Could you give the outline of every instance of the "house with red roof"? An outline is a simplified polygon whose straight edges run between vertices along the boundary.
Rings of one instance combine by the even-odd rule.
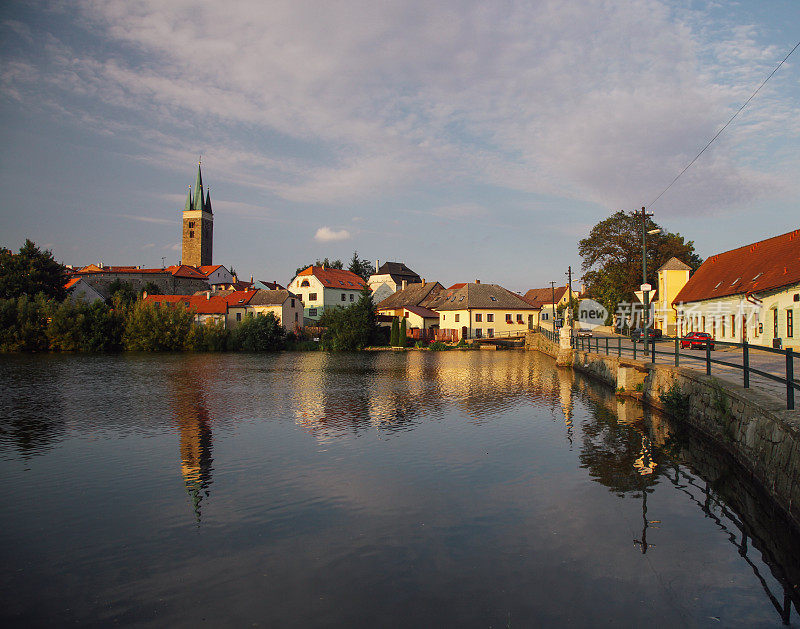
[[[359,299],[360,293],[367,284],[361,277],[347,270],[328,268],[324,266],[310,266],[299,273],[289,284],[288,288],[291,292],[300,297],[304,305],[304,318],[311,321],[318,321],[325,309],[336,307],[345,307],[354,303]]]
[[[522,298],[532,306],[535,310],[533,325],[540,325],[552,329],[553,321],[557,316],[558,308],[563,305],[565,306],[569,303],[570,298],[577,299],[581,296],[575,291],[568,291],[566,286],[554,287],[536,288],[528,290]]]
[[[791,232],[710,256],[688,280],[672,301],[678,324],[678,332],[682,335],[695,331],[708,332],[716,339],[733,342],[744,342],[760,345],[799,348],[795,319],[800,311],[800,228]]]
[[[136,291],[143,291],[149,283],[156,286],[162,294],[179,294],[190,295],[195,292],[207,289],[209,285],[206,276],[194,267],[183,265],[177,265],[164,268],[145,268],[138,266],[110,266],[92,264],[81,268],[72,270],[69,274],[69,279],[80,278],[97,291],[102,294],[108,293],[108,287],[116,281],[127,283]]]
[[[67,291],[67,295],[72,299],[76,301],[82,301],[91,304],[98,300],[103,301],[108,297],[102,293],[96,288],[89,284],[84,278],[78,277],[73,277],[66,283],[64,287]]]

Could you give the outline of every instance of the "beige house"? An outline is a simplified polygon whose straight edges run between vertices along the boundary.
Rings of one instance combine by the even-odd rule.
[[[533,327],[540,325],[548,329],[553,329],[553,321],[558,315],[558,308],[563,305],[566,306],[570,300],[570,295],[574,301],[579,298],[579,293],[572,291],[568,291],[566,286],[559,287],[551,287],[531,289],[526,292],[523,299],[534,307],[535,311],[532,323]]]
[[[375,272],[369,277],[367,282],[372,292],[375,303],[378,303],[392,294],[404,289],[408,285],[425,282],[420,276],[401,262],[385,262],[381,266],[379,261],[376,261],[375,268]]]
[[[671,302],[676,314],[678,333],[684,335],[693,331],[709,332],[716,340],[740,343],[744,341],[761,346],[800,349],[795,322],[800,310],[800,229],[708,257]]]
[[[482,284],[478,281],[445,291],[441,303],[433,307],[439,314],[439,329],[444,330],[453,330],[460,338],[469,339],[505,336],[515,333],[523,332],[533,325],[536,317],[536,308],[520,296],[496,284]]]
[[[367,283],[361,277],[347,270],[337,269],[331,269],[324,266],[310,266],[299,273],[290,283],[288,287],[292,293],[298,296],[304,304],[304,317],[312,322],[318,321],[325,309],[336,307],[346,307],[358,301],[360,294]]]
[[[376,310],[379,315],[390,317],[406,318],[407,329],[421,329],[425,330],[439,327],[439,314],[433,308],[443,300],[444,288],[439,282],[427,282],[425,283],[413,283],[387,297],[376,305]]]

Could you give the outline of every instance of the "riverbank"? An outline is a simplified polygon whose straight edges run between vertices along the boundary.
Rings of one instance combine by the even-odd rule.
[[[560,347],[540,334],[531,332],[526,339],[526,349],[539,351],[555,358],[559,366],[571,367],[611,386],[619,396],[634,398],[693,426],[710,437],[747,469],[794,522],[800,527],[800,412],[786,410],[784,401],[690,369],[649,363]]]

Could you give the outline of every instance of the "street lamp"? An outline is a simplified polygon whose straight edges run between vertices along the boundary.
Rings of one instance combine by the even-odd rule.
[[[642,284],[641,288],[642,294],[642,300],[644,308],[643,324],[642,324],[644,355],[647,356],[648,339],[649,317],[650,292],[652,287],[647,282],[646,238],[648,234],[654,235],[660,233],[661,229],[646,230],[647,218],[653,215],[652,213],[647,213],[645,207],[643,206],[640,213],[642,224],[642,245],[643,249],[642,260]]]

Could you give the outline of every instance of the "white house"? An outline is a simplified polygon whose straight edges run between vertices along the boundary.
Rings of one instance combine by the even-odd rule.
[[[693,331],[705,331],[720,341],[743,342],[760,345],[800,348],[794,323],[800,309],[800,229],[709,257],[691,277],[673,300],[679,333],[683,335]]]
[[[369,278],[367,282],[373,294],[373,300],[377,303],[387,298],[392,294],[404,289],[407,286],[418,283],[424,283],[420,276],[409,268],[403,262],[385,262],[382,266],[376,260],[375,271]]]
[[[324,266],[310,266],[302,271],[290,282],[288,289],[302,300],[304,307],[304,315],[307,320],[318,321],[325,309],[333,307],[346,307],[357,301],[366,283],[361,277],[347,270],[331,269]]]

